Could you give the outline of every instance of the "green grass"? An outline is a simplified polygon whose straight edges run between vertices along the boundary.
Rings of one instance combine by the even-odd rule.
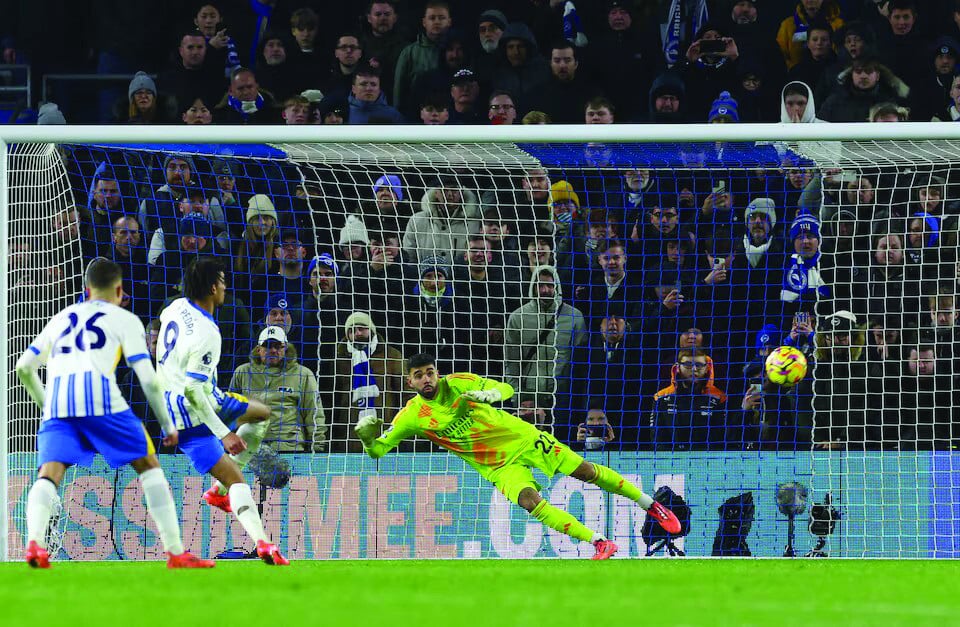
[[[0,624],[38,626],[59,625],[91,627],[122,626],[248,625],[298,627],[315,624],[381,627],[482,625],[489,627],[520,625],[531,627],[649,625],[672,627],[683,625],[949,625],[960,619],[960,563],[953,561],[728,560],[615,560],[607,562],[556,560],[502,561],[360,561],[295,562],[290,568],[271,568],[256,562],[226,562],[211,571],[167,571],[161,563],[58,563],[49,571],[32,571],[24,564],[0,564]]]

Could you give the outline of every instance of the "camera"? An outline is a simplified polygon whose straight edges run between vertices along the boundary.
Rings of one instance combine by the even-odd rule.
[[[700,43],[700,54],[721,54],[725,52],[727,43],[719,39],[713,40],[702,40]]]

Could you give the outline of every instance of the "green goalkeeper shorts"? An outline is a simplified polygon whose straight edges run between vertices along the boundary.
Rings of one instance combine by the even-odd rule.
[[[516,504],[523,489],[531,488],[539,492],[542,488],[534,479],[531,468],[538,468],[550,478],[557,473],[569,475],[583,463],[584,459],[568,447],[544,432],[531,445],[526,448],[511,462],[495,470],[487,477],[507,499]]]

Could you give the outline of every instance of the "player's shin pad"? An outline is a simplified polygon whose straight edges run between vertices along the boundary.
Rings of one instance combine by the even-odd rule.
[[[644,493],[636,486],[627,480],[614,470],[610,468],[599,464],[593,463],[596,473],[596,477],[590,482],[606,491],[623,496],[637,503],[646,510],[653,504],[653,499]]]
[[[554,507],[545,500],[541,500],[530,514],[545,525],[560,532],[585,542],[589,542],[594,537],[594,533],[570,514],[563,510]]]

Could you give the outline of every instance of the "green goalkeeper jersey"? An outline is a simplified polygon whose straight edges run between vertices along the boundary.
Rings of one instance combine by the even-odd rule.
[[[415,435],[424,437],[455,454],[473,467],[484,476],[510,462],[540,436],[540,432],[531,424],[504,411],[483,403],[469,401],[459,396],[465,391],[498,389],[504,401],[515,393],[510,385],[468,373],[455,373],[440,379],[434,400],[428,400],[419,395],[410,400],[395,417],[390,428],[366,450],[371,457],[379,458],[395,447],[403,440]]]

